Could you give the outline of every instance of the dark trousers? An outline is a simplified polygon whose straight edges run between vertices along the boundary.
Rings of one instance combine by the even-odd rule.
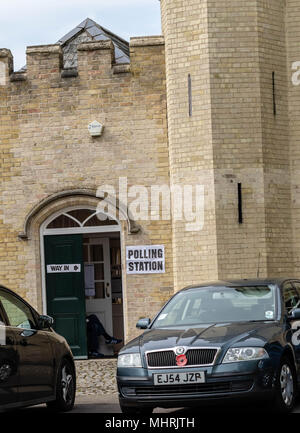
[[[102,335],[106,340],[110,340],[111,336],[107,334],[106,330],[105,329],[100,321],[96,315],[92,314],[87,317],[87,327],[88,347],[88,351],[91,352],[97,352],[98,350],[99,342],[98,337]]]

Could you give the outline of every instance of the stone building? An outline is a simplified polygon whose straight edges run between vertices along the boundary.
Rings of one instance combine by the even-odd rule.
[[[54,45],[28,47],[26,67],[14,73],[12,55],[8,49],[0,49],[0,191],[0,282],[22,295],[40,310],[55,317],[57,329],[66,336],[78,358],[86,357],[85,314],[96,313],[109,331],[126,340],[137,334],[135,323],[141,317],[152,317],[173,292],[189,284],[215,279],[299,275],[300,247],[300,175],[298,167],[300,160],[300,73],[299,29],[300,11],[296,0],[161,0],[161,9],[163,36],[133,37],[128,43],[88,18]],[[204,210],[201,229],[188,230],[185,218],[166,217],[161,209],[148,207],[150,218],[134,218],[127,209],[121,189],[126,181],[127,190],[138,194],[139,186],[161,189],[178,185],[203,186]],[[117,212],[108,220],[99,219],[99,203],[112,210],[114,204]],[[150,250],[155,267],[158,255],[164,268],[143,268]],[[130,253],[141,268],[128,268]],[[114,188],[116,196],[104,195],[106,184]],[[103,125],[102,135],[91,136],[91,129],[100,130]]]

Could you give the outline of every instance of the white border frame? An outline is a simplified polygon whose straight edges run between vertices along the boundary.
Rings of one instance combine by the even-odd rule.
[[[50,216],[41,224],[40,229],[40,246],[41,268],[42,290],[42,306],[43,314],[47,314],[47,305],[46,284],[45,261],[44,238],[45,235],[58,235],[103,233],[116,232],[120,232],[121,261],[123,261],[122,252],[122,244],[121,227],[120,223],[117,219],[113,218],[117,223],[116,225],[92,227],[91,226],[87,227],[65,228],[61,229],[46,229],[47,225],[52,221],[60,215],[68,212],[74,210],[86,209],[91,210],[96,212],[96,207],[88,205],[76,205],[61,209]],[[125,333],[125,313],[124,309],[125,305],[124,299],[123,299],[123,321],[124,335]],[[125,293],[124,286],[124,275],[122,271],[122,292],[123,298]]]

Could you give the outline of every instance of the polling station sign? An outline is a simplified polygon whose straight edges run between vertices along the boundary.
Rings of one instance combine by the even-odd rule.
[[[127,274],[150,274],[165,273],[165,254],[164,245],[153,245],[149,246],[147,245],[145,246],[130,246],[126,247],[126,262]]]

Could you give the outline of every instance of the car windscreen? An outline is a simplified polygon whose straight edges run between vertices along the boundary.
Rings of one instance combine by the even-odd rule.
[[[251,321],[262,321],[275,320],[276,314],[276,285],[268,285],[247,286],[235,287],[204,287],[183,291],[174,296],[157,317],[151,327],[157,328],[169,326],[200,325],[199,324],[232,322]]]

